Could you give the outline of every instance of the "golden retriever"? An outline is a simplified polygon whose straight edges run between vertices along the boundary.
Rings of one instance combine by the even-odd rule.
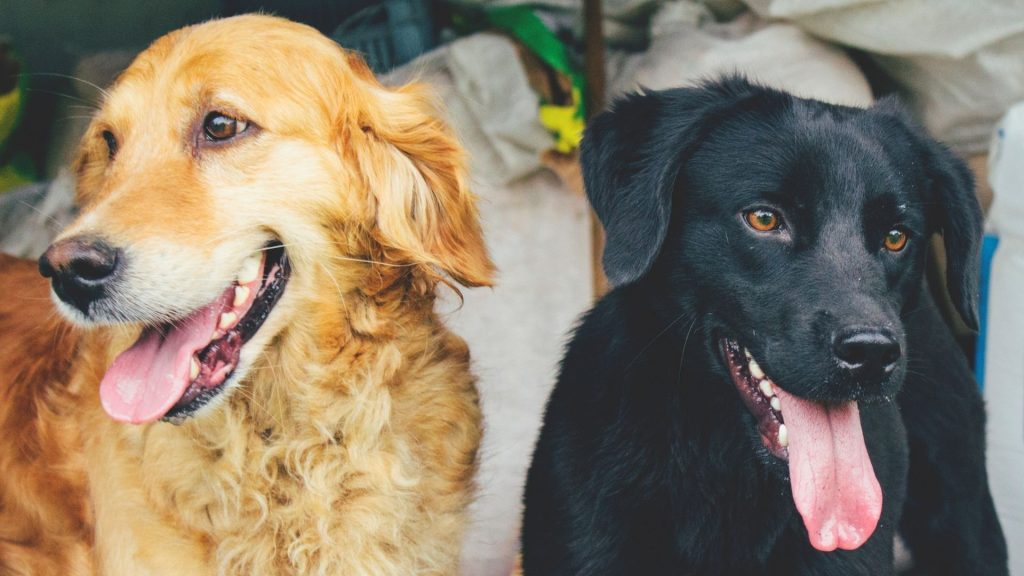
[[[49,286],[29,262],[0,258],[0,570],[2,574],[212,574],[422,575],[455,573],[476,468],[482,421],[466,343],[445,329],[433,309],[437,284],[488,285],[493,275],[459,146],[421,87],[382,88],[362,61],[308,27],[272,17],[251,15],[203,23],[167,34],[142,53],[114,84],[84,136],[77,161],[79,216],[37,263]]]

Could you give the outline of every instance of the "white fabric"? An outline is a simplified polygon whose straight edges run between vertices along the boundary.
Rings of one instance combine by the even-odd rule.
[[[415,80],[429,82],[468,152],[474,178],[493,183],[505,184],[540,169],[539,153],[553,147],[554,139],[539,123],[539,99],[530,87],[513,42],[503,35],[483,33],[457,40],[425,55],[385,76],[384,82],[395,85]]]
[[[967,153],[984,152],[992,127],[1010,105],[1024,98],[1024,2],[1006,0],[744,0],[763,17],[789,20],[819,37],[871,53],[878,64],[898,85],[916,114],[936,137]]]
[[[1024,292],[1021,288],[1024,284],[1024,102],[1012,108],[998,126],[990,155],[989,179],[994,192],[994,200],[990,214],[990,225],[999,234],[999,243],[992,261],[989,292],[985,358],[985,395],[988,414],[988,450],[987,457],[990,486],[1009,549],[1011,576],[1024,576]]]
[[[625,92],[641,87],[659,89],[689,84],[726,73],[740,72],[752,79],[793,92],[798,95],[851,106],[867,106],[873,101],[870,87],[857,67],[842,51],[813,38],[793,25],[781,23],[765,25],[751,15],[725,25],[701,24],[705,20],[684,17],[672,26],[656,17],[654,24],[660,32],[652,38],[652,44],[647,52],[638,56],[626,58],[619,73],[615,74],[612,86],[613,92]],[[670,2],[665,10],[676,10]]]
[[[794,20],[816,35],[850,46],[876,53],[902,56],[925,55],[959,58],[999,41],[1024,32],[1024,3],[1001,0],[745,0],[748,4],[764,18]]]
[[[485,418],[485,432],[478,478],[479,494],[471,509],[473,520],[464,544],[462,572],[464,576],[508,575],[518,551],[522,490],[546,400],[554,381],[566,338],[579,316],[592,303],[589,208],[583,198],[566,190],[554,175],[545,170],[506,186],[477,185],[476,190],[481,195],[484,230],[492,256],[499,269],[498,285],[493,289],[466,290],[464,308],[445,317],[449,326],[469,342]],[[450,300],[439,309],[452,310]]]

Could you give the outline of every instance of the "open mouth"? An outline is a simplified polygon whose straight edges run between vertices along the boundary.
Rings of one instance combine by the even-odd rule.
[[[788,462],[789,478],[795,505],[803,520],[813,547],[824,552],[838,548],[850,550],[860,547],[875,530],[882,511],[882,493],[865,445],[857,401],[828,404],[792,395],[766,374],[764,369],[746,348],[730,338],[721,338],[720,346],[726,366],[743,401],[754,418],[763,445],[774,456]]]
[[[773,455],[783,460],[788,460],[789,432],[783,417],[781,400],[776,392],[780,389],[763,371],[757,362],[746,349],[729,339],[721,339],[721,347],[730,373],[744,403],[754,417],[764,447]]]
[[[102,404],[109,415],[115,420],[137,424],[163,419],[173,423],[180,423],[221,394],[238,365],[243,346],[256,334],[283,293],[290,271],[287,256],[281,244],[272,244],[244,261],[236,278],[215,300],[178,321],[145,327],[136,342],[117,357],[104,376],[100,388]]]

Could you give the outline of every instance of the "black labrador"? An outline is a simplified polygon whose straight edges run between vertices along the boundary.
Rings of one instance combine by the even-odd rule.
[[[948,289],[963,320],[975,327],[980,213],[967,166],[912,123],[896,103],[885,100],[866,110],[801,99],[733,76],[703,86],[629,95],[595,120],[584,137],[582,161],[588,196],[607,232],[604,267],[614,287],[582,320],[566,352],[527,479],[522,547],[524,575],[893,575],[893,534],[900,529],[920,569],[931,576],[1007,575],[1006,548],[989,493],[984,462],[984,412],[974,379],[928,292],[923,274],[930,235],[941,231],[948,259]]]

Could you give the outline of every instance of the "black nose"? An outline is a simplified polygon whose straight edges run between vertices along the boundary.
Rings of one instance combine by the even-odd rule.
[[[833,352],[840,364],[845,370],[870,374],[889,373],[894,369],[901,355],[901,347],[899,343],[888,330],[870,327],[856,327],[839,332],[833,340]]]
[[[93,238],[74,237],[52,244],[39,260],[39,270],[44,277],[50,278],[55,292],[60,299],[87,314],[89,304],[103,296],[116,276],[123,258],[121,250],[112,247],[101,240]]]

